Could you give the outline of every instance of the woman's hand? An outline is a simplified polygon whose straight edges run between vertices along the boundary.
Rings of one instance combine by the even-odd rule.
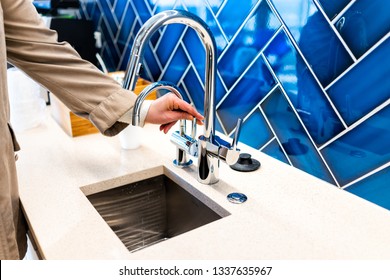
[[[192,106],[185,101],[179,98],[173,93],[169,93],[153,101],[151,104],[145,119],[145,122],[153,124],[160,124],[160,131],[167,133],[172,126],[180,119],[193,120],[195,117],[197,120],[197,124],[202,125],[204,117]]]

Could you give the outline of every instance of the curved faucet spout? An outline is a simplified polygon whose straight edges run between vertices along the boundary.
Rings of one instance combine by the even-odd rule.
[[[147,97],[150,94],[154,91],[164,89],[168,90],[173,93],[178,97],[183,100],[182,93],[181,95],[180,90],[175,84],[165,81],[160,81],[151,84],[146,87],[141,91],[136,100],[134,105],[132,119],[132,125],[135,126],[139,126],[140,120],[141,105]]]
[[[198,17],[186,11],[180,10],[168,10],[157,14],[149,19],[141,28],[137,34],[133,45],[129,63],[128,64],[124,81],[124,88],[134,90],[138,78],[144,51],[152,36],[160,27],[175,23],[183,24],[192,28],[197,32],[205,47],[206,52],[205,79],[204,122],[204,136],[209,141],[213,141],[214,130],[215,124],[214,125],[215,101],[216,65],[216,47],[215,40],[208,26]]]

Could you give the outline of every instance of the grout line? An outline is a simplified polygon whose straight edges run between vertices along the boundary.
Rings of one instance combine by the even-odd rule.
[[[266,121],[267,124],[272,132],[274,136],[274,137],[278,143],[280,148],[282,152],[285,156],[290,165],[296,168],[291,161],[285,150],[274,129],[270,123],[268,119],[268,118],[265,113],[261,107],[260,105],[259,108],[259,109],[261,113]],[[265,147],[264,145],[263,147]]]
[[[347,10],[357,1],[355,0],[350,0],[352,1],[348,3],[339,13],[339,14],[336,15],[335,18],[332,19],[331,23],[334,24],[343,16],[341,15],[344,15]]]
[[[228,0],[225,0],[219,8],[217,14],[216,12],[216,17],[218,17],[220,13],[226,5]]]
[[[179,46],[181,46],[182,40],[187,31],[188,27],[185,27],[184,31],[183,31],[178,40],[179,43],[177,43],[172,51],[171,55],[170,56],[165,64],[165,66],[161,72],[159,78],[160,81],[165,74],[170,65],[170,64],[174,57]],[[162,38],[162,37],[163,36],[159,37]]]
[[[223,125],[223,121],[222,123],[220,116],[219,118],[219,114],[216,110],[216,114],[215,114],[223,130],[224,135],[228,135],[226,136],[230,137],[227,133],[225,126]],[[216,129],[215,126],[214,129]]]
[[[267,147],[269,145],[275,140],[276,140],[275,134],[272,138],[259,149],[261,151]]]
[[[223,102],[230,94],[236,87],[245,75],[249,70],[258,60],[262,55],[262,54],[264,51],[278,34],[283,27],[281,25],[278,29],[263,47],[261,48],[256,56],[235,81],[233,84],[224,96],[217,105],[216,108],[220,107]]]
[[[343,136],[349,132],[353,130],[358,126],[360,125],[368,119],[372,117],[374,115],[379,112],[383,109],[390,105],[390,99],[388,99],[388,100],[381,104],[358,120],[351,125],[345,130],[341,132],[331,139],[319,147],[319,150],[321,150],[325,148],[330,145],[330,144]]]
[[[360,62],[372,53],[383,43],[390,37],[390,32],[389,32],[369,49],[353,64],[349,67],[335,79],[327,86],[323,89],[326,90],[326,91],[336,83],[342,78],[348,74],[351,70],[358,66]]]
[[[332,23],[327,16],[322,7],[318,2],[318,0],[313,0],[313,1],[317,8],[325,19],[326,21],[342,44],[352,59],[354,63],[358,60],[344,40],[344,38],[342,37],[337,29]]]
[[[233,42],[238,35],[239,35],[241,31],[248,21],[257,10],[257,9],[260,5],[262,2],[263,1],[258,1],[251,10],[247,17],[245,19],[239,27],[236,32],[230,40],[227,40],[229,47],[225,48],[222,52],[218,59],[218,63],[220,61],[230,47],[231,43],[230,45],[229,42]]]
[[[390,162],[387,163],[371,171],[356,179],[350,182],[342,187],[343,190],[349,187],[354,184],[359,182],[367,178],[372,175],[381,171],[388,167],[390,167]]]
[[[224,39],[228,46],[229,39],[228,41],[228,38],[226,36],[226,35],[220,23],[217,19],[217,18],[216,14],[214,14],[209,2],[210,1],[206,1],[207,8],[212,15],[215,22],[218,27],[218,28],[221,32],[222,35]]]

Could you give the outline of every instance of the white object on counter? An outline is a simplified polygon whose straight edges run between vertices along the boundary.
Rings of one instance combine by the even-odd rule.
[[[10,122],[16,132],[22,131],[39,126],[43,122],[46,115],[45,112],[46,106],[45,101],[41,96],[40,92],[42,87],[17,68],[9,68],[7,72],[8,89],[10,106]]]
[[[128,150],[135,149],[139,148],[142,136],[141,137],[142,132],[142,128],[137,126],[130,125],[127,127],[121,132],[119,134],[120,143],[122,148]]]

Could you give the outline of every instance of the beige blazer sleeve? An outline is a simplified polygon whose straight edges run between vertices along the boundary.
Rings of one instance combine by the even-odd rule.
[[[124,90],[121,86],[90,63],[81,59],[77,53],[67,42],[57,42],[57,33],[47,28],[29,0],[1,0],[4,16],[5,35],[8,61],[23,71],[54,94],[77,115],[87,118],[104,134],[110,136],[115,135],[128,125],[117,120],[132,108],[136,97],[131,91]]]

